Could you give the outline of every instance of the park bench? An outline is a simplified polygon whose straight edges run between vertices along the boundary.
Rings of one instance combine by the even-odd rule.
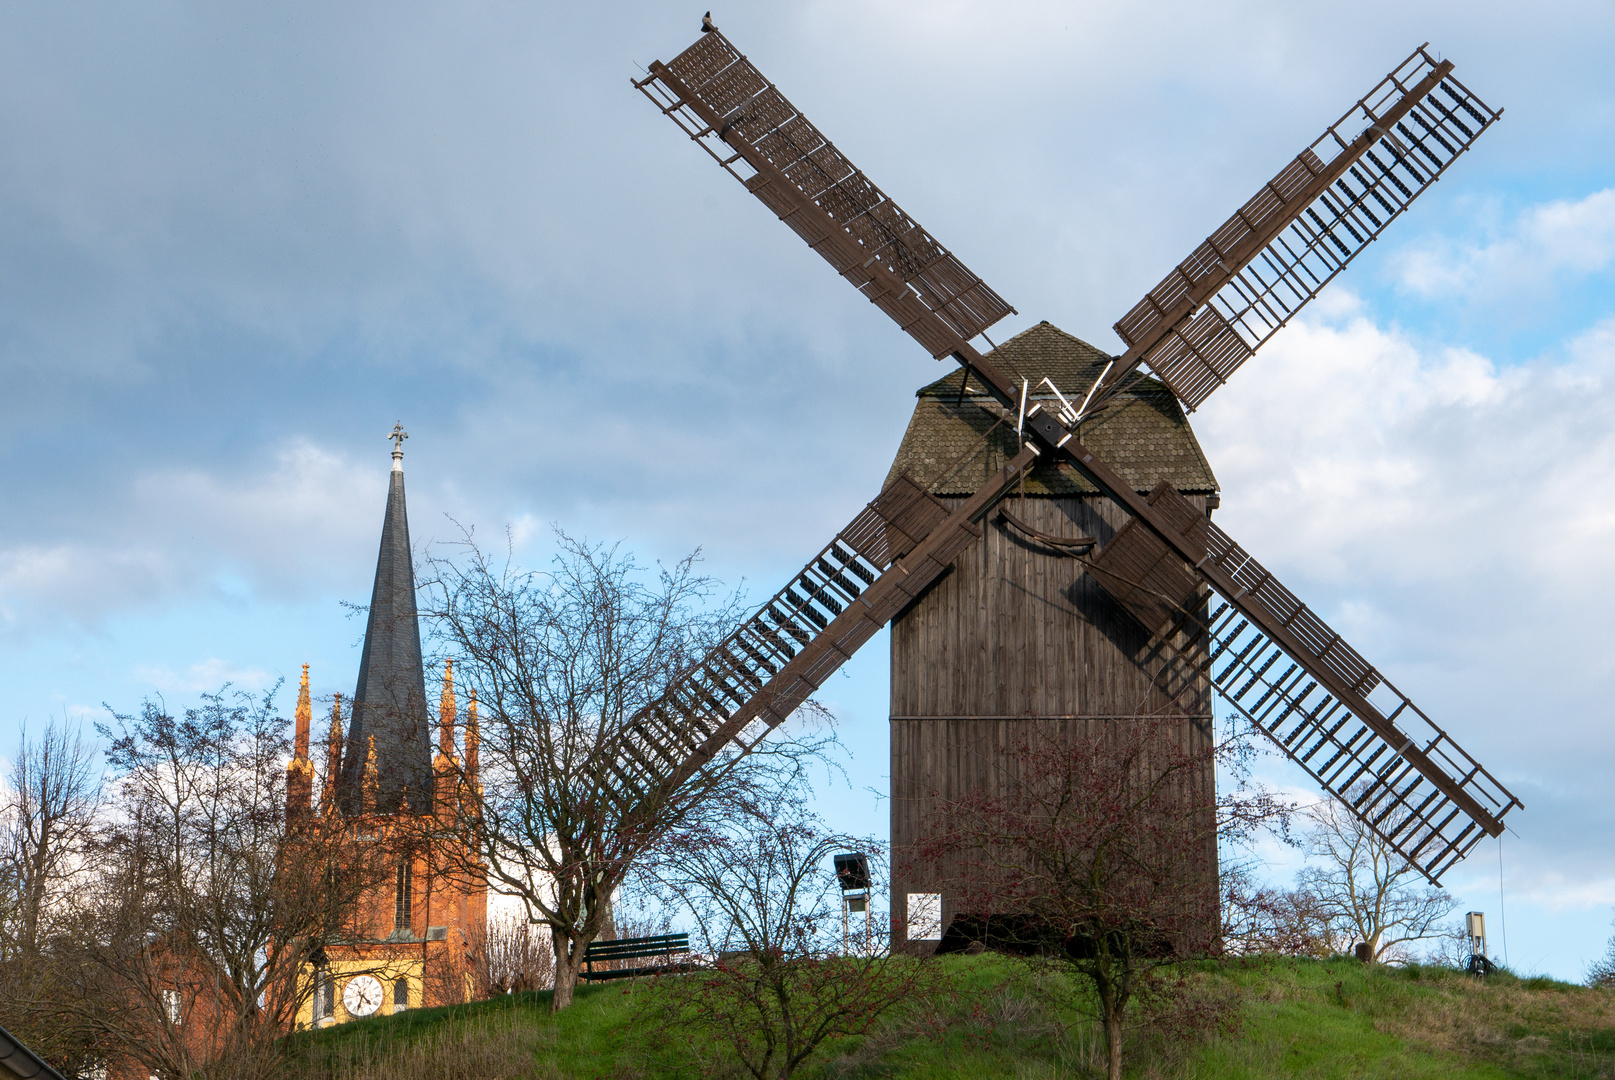
[[[652,974],[673,973],[689,969],[689,963],[664,963],[641,966],[594,971],[593,964],[658,957],[665,958],[689,952],[689,934],[669,934],[657,936],[595,941],[586,948],[582,976],[585,982],[602,981]]]

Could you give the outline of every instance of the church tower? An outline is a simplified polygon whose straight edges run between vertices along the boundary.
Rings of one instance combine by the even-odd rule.
[[[460,784],[478,784],[475,697],[465,718],[465,767],[455,749],[455,728],[462,725],[451,668],[446,664],[438,706],[436,755],[434,759],[405,497],[402,443],[409,435],[396,425],[388,493],[360,667],[344,734],[339,694],[333,704],[327,770],[319,811],[323,819],[338,818],[357,843],[373,844],[392,869],[360,904],[352,935],[323,945],[320,966],[308,971],[316,992],[299,1017],[300,1026],[318,1026],[413,1008],[460,1003],[475,997],[487,918],[487,887],[448,870],[467,864],[432,818],[459,813]],[[309,818],[312,781],[308,744],[311,715],[306,666],[298,700],[294,761],[289,768],[288,809],[292,818]]]

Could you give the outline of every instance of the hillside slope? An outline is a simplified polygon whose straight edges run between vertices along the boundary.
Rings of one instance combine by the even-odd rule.
[[[1153,1078],[1476,1078],[1615,1077],[1615,994],[1542,979],[1521,980],[1503,972],[1483,982],[1441,968],[1366,969],[1354,962],[1284,959],[1196,965],[1188,974],[1200,1016],[1220,1012],[1238,1019],[1230,1032],[1173,1037],[1162,1033],[1171,1021],[1141,1024],[1130,1036],[1128,1075]],[[352,1023],[298,1038],[290,1077],[377,1080],[431,1075],[449,1080],[581,1077],[607,1080],[724,1074],[721,1061],[695,1061],[690,1040],[653,1027],[644,1008],[654,983],[584,987],[572,1008],[553,1018],[542,993]],[[910,1007],[874,1035],[830,1045],[803,1075],[841,1080],[1013,1077],[1018,1080],[1095,1075],[1103,1044],[1091,1026],[1059,1006],[1067,987],[997,957],[946,959],[954,992],[929,1007]]]

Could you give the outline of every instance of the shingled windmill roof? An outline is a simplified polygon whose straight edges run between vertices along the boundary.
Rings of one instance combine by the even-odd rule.
[[[401,451],[395,451],[365,638],[342,769],[340,801],[345,814],[361,813],[363,779],[370,739],[374,738],[378,781],[376,810],[388,813],[406,810],[427,814],[431,807],[431,744],[407,515]]]
[[[967,495],[1017,451],[1014,414],[1006,413],[973,382],[960,403],[961,368],[919,390],[916,408],[888,476],[887,483],[905,471],[916,481],[942,496]],[[1219,486],[1176,398],[1158,380],[1142,378],[1100,417],[1081,426],[1078,437],[1139,491],[1146,492],[1164,478],[1185,493],[1211,493]],[[1059,404],[1042,380],[1046,377],[1077,405],[1111,357],[1045,321],[1004,342],[989,354],[989,359],[1012,377],[1030,382],[1029,400]],[[1097,490],[1069,465],[1053,462],[1035,467],[1026,479],[1025,494],[1059,496],[1093,493]],[[979,441],[996,424],[983,449]]]

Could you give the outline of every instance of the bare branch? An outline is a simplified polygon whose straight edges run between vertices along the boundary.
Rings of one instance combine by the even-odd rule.
[[[1308,854],[1315,861],[1300,872],[1297,885],[1328,925],[1337,945],[1349,939],[1366,943],[1370,961],[1405,958],[1411,944],[1443,937],[1447,932],[1444,923],[1456,908],[1456,900],[1445,891],[1426,885],[1422,873],[1391,848],[1378,833],[1368,828],[1349,807],[1332,799],[1309,809]],[[1382,831],[1395,834],[1408,812],[1398,809],[1379,825]]]
[[[753,754],[728,753],[679,788],[620,805],[615,775],[628,723],[663,696],[727,634],[742,613],[737,597],[720,597],[715,581],[698,573],[699,551],[668,566],[644,567],[622,548],[578,540],[556,529],[557,552],[546,571],[521,571],[507,557],[496,562],[466,534],[455,558],[431,559],[423,614],[441,656],[454,660],[457,677],[477,695],[476,768],[468,759],[446,763],[448,790],[455,791],[453,812],[430,819],[432,829],[448,827],[463,854],[453,871],[520,901],[529,919],[548,927],[555,961],[555,1009],[568,1005],[585,949],[612,923],[611,901],[641,859],[697,814],[823,759],[834,738],[825,731],[775,737]]]

